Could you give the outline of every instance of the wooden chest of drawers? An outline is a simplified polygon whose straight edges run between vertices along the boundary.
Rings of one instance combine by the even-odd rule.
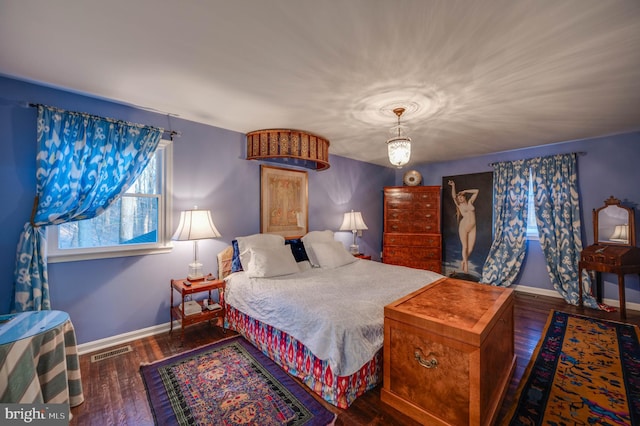
[[[441,272],[442,254],[442,248],[440,224],[440,196],[441,188],[437,186],[419,186],[415,187],[384,187],[384,224],[383,247],[383,262],[393,264]]]
[[[513,335],[513,290],[449,278],[443,278],[384,307],[384,379],[381,400],[424,424],[435,425],[491,425],[494,421],[516,365]]]

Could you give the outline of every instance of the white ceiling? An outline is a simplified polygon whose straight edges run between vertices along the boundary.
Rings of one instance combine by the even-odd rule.
[[[519,148],[630,131],[640,129],[640,0],[443,0],[210,0],[204,1],[152,0],[0,0],[0,74],[129,104],[244,133],[265,128],[298,128],[322,135],[331,141],[330,153],[388,166],[385,141],[397,119],[391,110],[399,105],[408,108],[403,119],[414,142],[411,164],[454,159]]]

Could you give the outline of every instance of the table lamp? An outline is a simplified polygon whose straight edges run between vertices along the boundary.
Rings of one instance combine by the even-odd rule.
[[[624,224],[625,225],[616,225],[614,231],[614,232],[610,238],[610,241],[621,242],[626,244],[629,240],[628,233],[628,225]]]
[[[353,242],[349,249],[352,254],[359,254],[359,248],[356,239],[357,233],[362,230],[367,230],[368,228],[364,222],[362,217],[361,212],[356,212],[352,210],[349,212],[345,213],[342,225],[340,227],[340,231],[351,231],[353,234]]]
[[[194,261],[188,265],[188,280],[199,280],[204,278],[202,264],[198,259],[198,240],[205,239],[219,238],[221,235],[216,228],[212,220],[211,214],[209,210],[199,210],[196,205],[192,210],[181,211],[180,220],[178,227],[171,240],[186,241],[194,241]]]

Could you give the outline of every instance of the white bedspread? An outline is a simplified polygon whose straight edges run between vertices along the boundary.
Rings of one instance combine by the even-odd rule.
[[[272,278],[248,278],[244,272],[233,273],[226,278],[227,284],[225,294],[226,303],[252,317],[286,332],[309,348],[317,358],[328,361],[334,374],[345,377],[356,372],[383,347],[383,332],[384,306],[444,276],[433,272],[385,264],[373,261],[360,260],[335,269],[325,269],[313,268],[304,272]]]

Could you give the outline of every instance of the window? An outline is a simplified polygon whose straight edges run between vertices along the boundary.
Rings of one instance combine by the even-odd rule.
[[[102,214],[92,219],[71,222],[48,227],[48,262],[57,262],[137,255],[165,252],[170,248],[169,243],[170,229],[167,220],[170,209],[170,201],[166,195],[170,193],[172,149],[170,141],[162,140],[147,167],[130,188],[112,205]]]
[[[526,238],[530,240],[538,240],[539,238],[537,225],[535,215],[534,196],[531,171],[529,174],[528,198],[527,215],[527,221]]]

